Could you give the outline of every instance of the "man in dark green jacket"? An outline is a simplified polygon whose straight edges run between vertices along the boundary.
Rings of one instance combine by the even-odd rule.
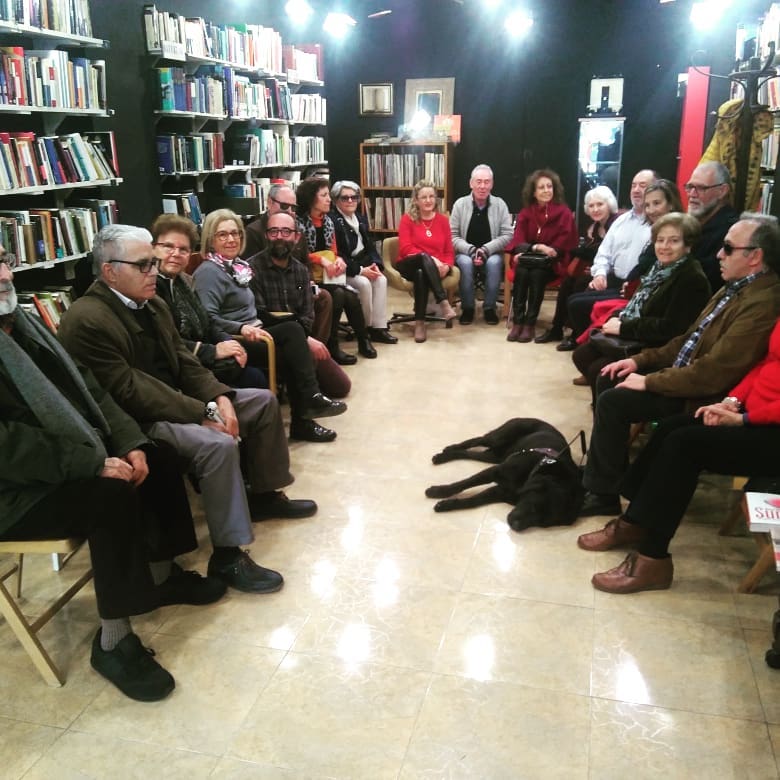
[[[88,539],[94,573],[95,589],[101,624],[92,644],[92,666],[134,700],[150,701],[162,699],[174,689],[174,678],[151,657],[131,628],[128,616],[145,613],[167,603],[210,603],[225,594],[223,582],[183,571],[172,561],[174,557],[197,547],[187,496],[173,451],[153,445],[134,421],[119,408],[88,371],[76,365],[40,321],[19,308],[9,266],[0,255],[0,540],[28,540],[76,536]]]

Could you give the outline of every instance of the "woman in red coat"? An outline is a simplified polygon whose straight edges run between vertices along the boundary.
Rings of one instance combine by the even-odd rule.
[[[564,202],[564,192],[559,176],[551,170],[539,169],[527,176],[522,195],[524,207],[518,214],[513,238],[507,251],[513,254],[510,267],[514,269],[513,298],[513,326],[507,338],[508,341],[529,342],[534,338],[535,326],[547,284],[557,276],[563,277],[568,265],[570,252],[577,247],[578,237],[572,211]],[[532,267],[523,260],[518,261],[522,253],[533,253],[539,256],[537,267]]]

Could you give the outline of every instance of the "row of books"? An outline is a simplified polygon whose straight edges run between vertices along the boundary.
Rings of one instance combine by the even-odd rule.
[[[15,47],[0,47],[0,104],[56,108],[66,110],[79,109],[107,110],[105,61],[71,56],[64,50],[34,50]]]
[[[290,137],[288,127],[281,127],[278,132],[268,128],[255,128],[243,134],[232,134],[226,143],[225,157],[231,165],[262,167],[277,165],[288,165],[308,163],[319,163],[325,159],[324,138],[316,136],[302,136]]]
[[[368,153],[364,155],[366,170],[366,181],[368,186],[385,187],[413,187],[416,182],[422,179],[434,182],[437,187],[442,187],[445,179],[445,160],[443,154],[431,152],[411,152],[402,154],[394,153]]]
[[[760,213],[767,214],[771,214],[774,182],[767,178],[762,178],[760,182],[760,195],[757,209]]]
[[[397,231],[402,216],[407,212],[411,202],[411,198],[405,197],[383,197],[379,196],[375,198],[364,198],[365,213],[371,230],[390,230]]]
[[[12,22],[19,24],[66,33],[72,35],[92,37],[92,27],[89,6],[89,0],[0,0],[0,20]]]
[[[86,199],[79,201],[81,205],[64,208],[45,208],[22,210],[0,210],[0,243],[16,257],[16,266],[22,268],[41,262],[53,261],[62,258],[82,255],[90,251],[95,235],[101,227],[118,222],[118,212],[115,200]]]
[[[144,26],[147,50],[151,52],[157,52],[165,49],[164,43],[177,44],[186,55],[201,58],[213,58],[227,61],[239,67],[273,73],[282,73],[282,41],[280,33],[272,28],[253,24],[218,25],[207,21],[200,17],[186,17],[182,15],[157,10],[154,4],[145,4],[144,9]]]
[[[192,220],[196,225],[201,226],[203,218],[197,194],[193,190],[180,193],[170,193],[162,195],[162,208],[164,213],[180,214]]]
[[[774,170],[778,161],[778,151],[780,148],[780,126],[775,125],[773,132],[762,141],[762,148],[761,167]]]
[[[57,136],[37,136],[32,132],[0,132],[0,191],[11,193],[18,188],[63,185],[80,182],[101,181],[118,177],[119,172],[113,131],[80,134],[74,133]]]
[[[190,135],[158,135],[156,141],[157,146],[158,166],[160,174],[167,174],[221,170],[224,166],[223,139],[222,133],[197,133]]]
[[[226,102],[224,92],[224,79],[208,74],[187,74],[182,67],[164,67],[156,69],[159,100],[159,108],[163,111],[183,111],[224,116],[226,112]]]
[[[56,333],[63,313],[71,306],[75,296],[73,287],[69,285],[61,286],[47,286],[39,290],[18,292],[17,297],[19,306],[28,313],[39,318],[52,332]]]
[[[223,189],[223,194],[228,197],[239,198],[252,198],[258,200],[258,212],[266,211],[268,193],[272,185],[283,181],[295,190],[301,180],[301,170],[281,172],[272,179],[268,177],[254,177],[248,182],[233,183],[225,185]]]
[[[285,45],[282,48],[283,64],[289,80],[320,81],[323,77],[322,59],[323,55],[321,44],[305,44],[301,45]]]

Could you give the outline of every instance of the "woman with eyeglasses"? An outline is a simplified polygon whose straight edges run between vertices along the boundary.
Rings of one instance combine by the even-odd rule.
[[[220,381],[234,387],[253,387],[268,388],[268,383],[262,366],[248,364],[246,349],[238,340],[216,326],[193,289],[193,278],[183,271],[198,240],[197,230],[192,220],[173,214],[162,214],[154,222],[151,229],[155,248],[160,264],[157,280],[157,294],[168,304],[180,335],[185,344],[200,361],[203,366],[210,369]]]
[[[383,271],[383,263],[374,243],[370,238],[367,219],[359,211],[361,196],[359,184],[346,180],[336,182],[331,189],[331,200],[334,207],[330,214],[335,226],[338,255],[345,260],[347,267],[347,283],[357,290],[364,316],[372,341],[394,345],[399,340],[389,332],[386,313],[387,281]]]
[[[296,191],[298,206],[298,216],[302,224],[314,281],[325,288],[333,298],[333,317],[330,337],[327,346],[335,361],[342,365],[354,364],[357,357],[344,352],[339,345],[338,326],[342,311],[346,313],[347,320],[354,331],[358,344],[358,351],[361,356],[372,359],[378,356],[371,342],[359,298],[353,290],[347,287],[347,264],[339,254],[334,223],[330,215],[331,199],[328,180],[311,176],[300,183]]]

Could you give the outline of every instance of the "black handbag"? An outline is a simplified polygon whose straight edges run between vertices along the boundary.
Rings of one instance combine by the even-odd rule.
[[[602,356],[611,360],[620,360],[631,356],[641,351],[645,345],[638,340],[626,339],[616,336],[606,334],[600,329],[595,328],[590,331],[589,341],[599,351]]]
[[[517,258],[517,267],[529,270],[552,270],[554,258],[541,253],[529,252],[523,252]]]

